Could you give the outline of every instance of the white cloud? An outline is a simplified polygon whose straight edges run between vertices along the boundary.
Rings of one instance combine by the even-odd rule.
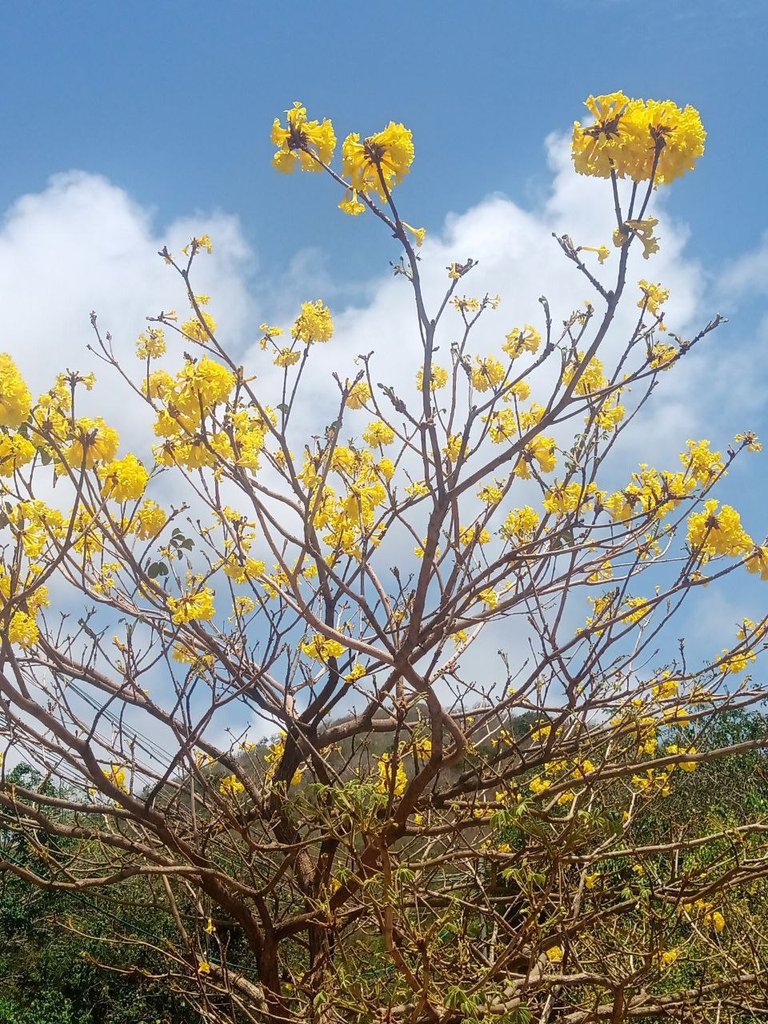
[[[186,308],[181,283],[156,254],[165,243],[175,253],[193,234],[210,233],[216,246],[213,257],[201,256],[196,265],[195,290],[210,293],[222,340],[258,377],[257,387],[273,405],[279,402],[279,373],[255,343],[261,320],[289,322],[302,301],[324,293],[337,298],[349,293],[348,282],[317,252],[300,251],[286,276],[277,282],[266,267],[262,283],[253,284],[257,258],[245,242],[237,217],[220,212],[196,215],[160,227],[154,215],[104,178],[79,172],[56,175],[42,193],[22,197],[9,209],[0,233],[0,274],[5,290],[0,349],[12,352],[35,389],[47,388],[54,373],[66,367],[97,370],[101,381],[92,405],[130,436],[144,433],[145,416],[120,382],[85,349],[92,338],[88,313],[97,310],[102,328],[112,332],[116,351],[129,369],[135,367],[133,347],[148,315],[171,307]],[[529,322],[543,325],[540,295],[548,297],[556,328],[591,293],[589,284],[563,256],[551,234],[568,232],[577,244],[610,245],[614,224],[610,184],[574,175],[563,140],[553,137],[546,144],[553,175],[551,193],[534,209],[525,209],[503,195],[489,196],[467,211],[448,215],[443,230],[428,238],[421,255],[424,289],[432,309],[447,285],[446,268],[453,260],[479,259],[479,265],[461,284],[460,292],[502,294],[502,306],[481,320],[473,352],[495,351],[511,327]],[[375,374],[400,390],[411,389],[421,355],[409,283],[386,272],[361,289],[365,299],[335,309],[337,332],[331,344],[316,347],[297,423],[295,451],[300,452],[303,438],[332,420],[338,393],[331,374],[353,375],[355,355],[376,351]],[[712,393],[717,401],[715,423],[728,425],[744,412],[744,392],[735,387],[749,354],[726,358],[719,336],[665,377],[659,399],[636,425],[621,457],[673,464],[687,437],[701,432],[712,415]],[[648,263],[636,256],[631,264],[626,299],[604,348],[610,357],[621,351],[637,317],[635,282],[643,276],[671,288],[667,321],[676,332],[689,336],[711,316],[709,281],[702,268],[685,254],[689,230],[670,215],[663,195],[657,196],[653,213],[660,218],[661,253]],[[730,274],[745,287],[758,287],[768,242]],[[442,329],[438,361],[448,362],[450,343],[457,338],[459,319],[449,310]],[[608,286],[617,261],[616,250],[604,268],[594,263],[594,271]],[[371,255],[371,266],[391,255],[385,233],[380,251]]]

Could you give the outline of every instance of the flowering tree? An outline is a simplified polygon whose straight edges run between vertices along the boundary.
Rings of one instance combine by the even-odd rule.
[[[296,104],[272,127],[277,170],[322,172],[340,189],[343,213],[377,217],[401,247],[395,272],[412,292],[419,373],[406,381],[373,352],[336,369],[333,417],[306,430],[305,395],[318,345],[332,344],[334,321],[323,300],[306,301],[290,331],[262,324],[261,359],[274,366],[272,391],[231,358],[193,281],[195,263],[213,249],[208,236],[194,238],[181,254],[160,253],[181,281],[191,314],[160,313],[137,341],[142,373],[130,374],[94,315],[95,351],[154,417],[155,446],[121,456],[117,432],[103,419],[81,415],[82,393],[93,377],[69,371],[35,401],[10,356],[0,356],[0,468],[3,490],[1,726],[8,770],[21,756],[44,773],[45,786],[4,781],[0,797],[5,834],[24,833],[38,859],[2,865],[34,884],[80,892],[125,884],[168,918],[162,938],[138,931],[129,941],[156,950],[157,973],[214,1021],[618,1021],[638,1018],[719,1019],[760,1007],[766,940],[748,908],[768,867],[762,815],[714,821],[693,808],[661,839],[646,827],[663,801],[684,794],[699,766],[764,747],[763,731],[726,742],[717,727],[723,711],[754,705],[764,694],[744,673],[765,645],[766,620],[742,622],[728,651],[703,664],[670,639],[669,622],[691,594],[734,572],[768,576],[768,548],[749,538],[735,510],[712,496],[733,460],[761,448],[753,433],[739,434],[724,456],[704,440],[688,441],[677,466],[615,465],[609,457],[655,389],[721,321],[715,316],[689,341],[666,329],[662,283],[628,280],[629,254],[659,249],[650,207],[656,189],[688,172],[703,152],[704,132],[696,110],[614,94],[587,100],[591,121],[573,127],[575,171],[603,178],[616,223],[610,246],[557,242],[593,297],[558,321],[544,298],[539,324],[506,324],[493,351],[477,351],[475,327],[500,301],[464,293],[476,260],[458,252],[437,303],[424,294],[418,251],[425,233],[402,220],[394,196],[415,155],[410,131],[395,122],[368,138],[348,135],[336,170],[334,128]],[[633,329],[619,341],[613,321],[622,304],[637,309]],[[498,660],[489,648],[505,627],[516,632]]]

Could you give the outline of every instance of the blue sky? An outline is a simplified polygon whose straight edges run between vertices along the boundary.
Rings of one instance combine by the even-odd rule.
[[[340,137],[353,130],[369,135],[394,118],[413,129],[417,156],[411,175],[398,189],[400,209],[410,222],[427,228],[435,247],[424,254],[438,266],[473,255],[489,273],[488,286],[512,297],[514,324],[538,316],[537,297],[546,291],[560,320],[584,295],[550,240],[554,226],[593,246],[609,241],[609,196],[574,176],[551,134],[567,134],[587,95],[615,90],[698,106],[709,135],[704,159],[660,199],[662,252],[652,269],[637,267],[672,286],[671,323],[691,333],[719,309],[732,319],[717,337],[643,423],[635,461],[674,461],[688,436],[711,436],[719,449],[738,431],[751,428],[766,436],[764,357],[768,326],[764,311],[768,264],[765,131],[767,4],[734,0],[584,0],[393,2],[356,13],[348,4],[132,0],[128,3],[5,0],[0,7],[0,93],[4,98],[4,159],[0,165],[0,276],[5,298],[0,347],[16,354],[26,374],[82,366],[92,307],[129,352],[146,316],[180,301],[155,252],[163,243],[180,244],[211,225],[217,254],[200,268],[221,324],[245,351],[261,320],[295,315],[296,302],[322,294],[340,316],[331,361],[369,350],[406,321],[386,264],[396,253],[371,217],[346,218],[336,208],[339,197],[320,175],[279,176],[271,167],[270,123],[298,98],[316,117],[332,116]],[[708,597],[710,608],[688,624],[705,641],[715,623],[762,615],[765,601],[751,586]],[[765,534],[765,457],[731,474],[731,493],[756,538]],[[529,251],[514,249],[515,238],[526,239]]]
[[[614,90],[696,104],[711,135],[700,170],[674,190],[674,211],[694,225],[690,251],[715,264],[756,243],[768,216],[763,180],[766,144],[762,125],[766,83],[765,48],[768,8],[761,0],[538,0],[534,2],[393,2],[357,12],[342,2],[280,3],[139,0],[123,3],[6,0],[0,8],[0,89],[4,99],[4,158],[0,172],[0,204],[4,208],[22,193],[41,189],[52,173],[74,168],[104,174],[165,221],[198,208],[237,211],[247,239],[274,262],[286,263],[301,244],[319,247],[350,276],[365,268],[369,229],[339,219],[323,182],[281,181],[270,167],[269,127],[273,117],[298,97],[319,114],[333,117],[340,131],[373,131],[391,118],[405,121],[415,132],[418,163],[402,197],[415,220],[438,228],[447,210],[462,210],[497,189],[521,201],[549,187],[542,140],[549,132],[567,130],[587,93]]]

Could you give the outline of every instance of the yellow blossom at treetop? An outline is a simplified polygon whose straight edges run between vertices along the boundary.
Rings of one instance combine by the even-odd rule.
[[[334,334],[334,326],[329,308],[319,299],[314,301],[303,302],[299,316],[294,323],[291,333],[293,338],[307,344],[328,342]]]
[[[626,174],[636,181],[650,180],[652,176],[655,184],[667,184],[694,168],[695,161],[703,155],[706,136],[698,110],[689,105],[682,109],[671,101],[648,100],[644,102],[635,100],[627,110],[622,122],[622,128],[627,138]]]
[[[119,502],[140,499],[145,491],[149,477],[149,473],[139,459],[134,454],[130,453],[122,459],[113,461],[100,467],[99,473],[102,483],[104,496]]]
[[[654,184],[668,183],[694,167],[695,160],[703,154],[705,134],[698,111],[689,105],[682,109],[670,100],[663,101],[631,99],[621,92],[589,97],[584,103],[595,122],[585,125],[578,122],[574,124],[571,147],[575,169],[578,173],[607,178],[613,173],[620,177],[628,177],[637,182],[653,179]]]
[[[12,357],[6,353],[0,353],[0,425],[17,428],[26,420],[30,413],[31,407],[31,395],[27,386]]]
[[[353,133],[347,136],[342,147],[342,174],[349,182],[352,189],[358,192],[371,193],[386,201],[388,192],[407,175],[414,158],[412,132],[399,123],[390,122],[384,130],[361,140],[359,134]]]
[[[642,278],[638,283],[642,293],[640,298],[637,303],[638,307],[642,309],[645,308],[651,315],[656,316],[661,315],[661,307],[666,302],[669,297],[669,289],[664,288],[659,284],[653,284]]]
[[[725,504],[718,510],[719,502],[713,498],[705,502],[704,511],[692,513],[688,520],[688,544],[703,560],[720,555],[736,557],[746,554],[754,545],[751,539],[742,527],[739,512]]]
[[[584,103],[595,122],[584,127],[580,122],[574,122],[571,146],[572,155],[575,168],[578,173],[601,177],[609,177],[613,169],[623,177],[623,170],[617,166],[622,150],[622,143],[626,141],[626,135],[623,130],[623,117],[630,102],[629,98],[621,91],[595,97],[590,95]]]
[[[336,138],[332,122],[326,118],[321,122],[314,120],[308,120],[306,108],[299,102],[295,101],[292,108],[286,111],[286,127],[278,118],[274,120],[271,133],[271,141],[278,148],[273,158],[275,168],[284,173],[294,172],[297,162],[303,171],[322,171],[321,162],[327,164],[333,159],[336,143]]]
[[[143,359],[158,358],[165,354],[166,350],[166,344],[163,329],[152,327],[140,335],[136,344],[136,353],[139,358]]]
[[[363,408],[367,402],[371,400],[371,391],[369,385],[364,381],[359,381],[350,388],[346,403],[349,408],[356,410]]]
[[[506,354],[513,360],[525,352],[535,354],[541,344],[541,335],[532,325],[526,324],[524,328],[515,328],[507,334],[502,347]]]
[[[492,356],[484,357],[477,356],[472,367],[471,376],[472,385],[477,391],[484,392],[500,385],[506,376],[506,371],[501,362]]]

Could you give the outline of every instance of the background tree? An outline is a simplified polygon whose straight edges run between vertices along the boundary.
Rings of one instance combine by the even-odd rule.
[[[412,352],[361,353],[353,366],[336,368],[333,406],[313,416],[316,350],[334,337],[331,311],[320,299],[304,303],[287,339],[278,326],[261,325],[263,358],[279,377],[235,364],[193,279],[195,261],[213,248],[207,235],[163,257],[179,277],[191,309],[188,320],[162,311],[137,341],[144,370],[134,381],[94,316],[95,350],[155,418],[153,451],[118,456],[118,434],[104,419],[81,412],[93,376],[69,371],[35,401],[9,356],[0,357],[0,449],[5,493],[0,692],[8,747],[66,786],[66,794],[6,780],[0,792],[6,831],[46,839],[45,869],[5,863],[29,883],[79,893],[138,884],[175,934],[151,948],[165,962],[165,980],[211,1021],[476,1021],[493,1019],[583,1022],[668,1017],[701,1021],[763,1010],[764,943],[758,928],[742,928],[742,908],[767,868],[762,804],[711,824],[682,803],[658,842],[648,821],[703,766],[765,747],[763,725],[735,738],[723,731],[722,715],[757,703],[765,692],[742,674],[765,646],[766,620],[741,622],[731,648],[704,664],[672,641],[671,621],[689,596],[735,572],[768,576],[768,548],[748,536],[735,509],[711,497],[733,460],[761,447],[752,433],[739,434],[723,456],[705,440],[688,441],[676,467],[622,465],[619,443],[664,377],[721,322],[716,315],[689,341],[666,329],[662,283],[630,283],[630,254],[659,249],[650,208],[655,189],[688,172],[703,152],[704,133],[696,110],[614,94],[587,100],[593,121],[573,128],[575,170],[603,178],[617,219],[610,246],[557,242],[594,297],[561,318],[542,297],[541,323],[500,327],[492,352],[475,341],[500,299],[462,293],[477,260],[457,253],[440,296],[426,294],[418,252],[425,233],[401,218],[393,195],[415,158],[411,133],[401,124],[343,142],[341,170],[334,170],[335,132],[296,103],[272,129],[278,170],[322,171],[342,191],[341,211],[378,217],[402,249],[394,270],[414,297],[414,379],[402,378]],[[511,638],[496,661],[488,647],[504,626]],[[626,306],[637,311],[625,335],[615,336]],[[181,363],[165,349],[174,334],[186,349]]]

